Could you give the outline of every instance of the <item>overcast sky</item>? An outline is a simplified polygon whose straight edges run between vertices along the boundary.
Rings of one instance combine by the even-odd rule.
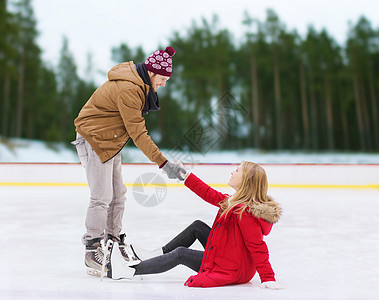
[[[165,47],[174,30],[184,34],[191,25],[193,21],[200,22],[203,16],[210,21],[213,14],[218,14],[220,21],[220,27],[229,29],[234,35],[236,39],[240,40],[244,32],[242,21],[244,10],[248,11],[251,16],[264,22],[266,15],[266,10],[272,7],[289,30],[296,29],[303,37],[311,23],[317,30],[326,28],[333,37],[342,45],[346,39],[349,21],[355,23],[362,14],[371,21],[374,28],[379,28],[379,1],[375,0],[239,0],[226,1],[214,0],[169,1],[163,0],[157,1],[145,0],[141,1],[115,0],[34,0],[33,4],[40,36],[38,40],[43,52],[43,59],[53,66],[57,66],[63,35],[67,36],[70,49],[79,68],[79,75],[83,78],[87,54],[91,51],[96,69],[107,71],[115,64],[111,61],[111,48],[119,45],[123,42],[133,48],[141,45],[146,52],[153,52],[160,44]],[[101,82],[105,80],[105,76],[97,76],[96,81]]]

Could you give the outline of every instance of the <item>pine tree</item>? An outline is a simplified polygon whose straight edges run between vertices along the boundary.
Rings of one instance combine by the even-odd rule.
[[[14,136],[19,137],[24,136],[29,138],[33,136],[32,130],[34,121],[35,106],[39,73],[41,62],[40,57],[41,51],[36,41],[37,35],[36,22],[32,5],[30,0],[20,0],[15,5],[15,21],[18,26],[17,47],[17,58],[18,62],[17,71],[18,76],[17,81],[16,114],[14,128]]]
[[[59,60],[57,76],[58,100],[57,106],[59,109],[59,113],[60,125],[59,123],[60,140],[70,141],[74,132],[73,124],[73,117],[74,113],[73,110],[77,97],[79,82],[79,78],[77,74],[77,67],[72,54],[69,49],[69,43],[67,37],[64,36],[62,44],[60,60]]]
[[[379,137],[378,100],[376,94],[377,84],[375,78],[375,72],[373,60],[373,56],[379,52],[379,46],[377,40],[379,35],[372,28],[370,23],[366,18],[362,17],[358,21],[356,25],[350,29],[346,50],[349,63],[349,68],[352,73],[352,81],[354,89],[354,94],[361,149],[364,150],[379,149]]]

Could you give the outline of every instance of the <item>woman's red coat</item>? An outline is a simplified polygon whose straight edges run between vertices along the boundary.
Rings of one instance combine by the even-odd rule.
[[[198,274],[190,277],[185,284],[190,287],[211,287],[222,286],[230,284],[242,284],[250,281],[257,271],[262,282],[271,281],[275,281],[275,275],[269,261],[269,255],[267,246],[262,237],[270,233],[272,225],[262,218],[257,218],[245,209],[240,220],[238,214],[230,213],[226,217],[220,217],[220,210],[214,221],[206,246],[200,270]],[[211,204],[220,207],[219,203],[230,195],[218,192],[202,181],[191,173],[184,184],[203,199]]]

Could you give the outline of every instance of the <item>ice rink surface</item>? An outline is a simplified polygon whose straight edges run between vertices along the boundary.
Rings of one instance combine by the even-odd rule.
[[[136,277],[132,280],[115,281],[88,276],[85,271],[84,260],[84,247],[79,239],[84,232],[84,220],[88,202],[88,187],[79,183],[85,182],[84,172],[79,165],[49,165],[33,166],[14,164],[0,167],[0,227],[3,238],[0,248],[0,261],[2,269],[0,273],[0,299],[206,299],[315,299],[319,300],[360,299],[379,299],[379,188],[373,186],[365,188],[365,182],[357,182],[361,187],[354,187],[354,180],[364,177],[369,184],[379,184],[378,165],[365,167],[343,166],[336,169],[332,166],[315,167],[318,171],[310,171],[296,165],[288,166],[281,171],[272,166],[264,167],[276,185],[271,186],[269,192],[283,208],[283,216],[265,240],[270,252],[270,261],[276,274],[276,279],[287,288],[277,291],[261,289],[258,273],[248,284],[214,288],[187,288],[183,284],[193,271],[182,266],[162,274]],[[132,185],[139,175],[151,172],[162,175],[153,165],[124,166],[125,181],[129,182],[124,220],[124,228],[129,240],[144,247],[153,249],[163,245],[193,221],[199,219],[211,225],[218,209],[206,203],[182,185],[174,181],[167,181],[167,187],[144,186],[142,191]],[[217,183],[227,183],[230,173],[236,166],[222,165],[217,167],[195,166],[194,173],[207,182],[215,184],[215,188],[231,194],[232,189]],[[315,175],[321,169],[324,181],[329,182],[346,178],[351,181],[338,186],[305,185],[301,186],[289,185],[300,178],[304,180]],[[151,207],[140,205],[137,201],[143,199],[143,195],[148,196],[157,195],[162,202],[158,205]],[[282,178],[285,185],[281,186],[277,178]],[[201,249],[201,244],[195,244],[194,248]],[[298,179],[291,179],[295,173]]]

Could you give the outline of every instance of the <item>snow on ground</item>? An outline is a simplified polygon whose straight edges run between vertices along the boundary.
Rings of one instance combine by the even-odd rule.
[[[270,252],[270,260],[278,281],[285,286],[286,290],[274,291],[261,289],[258,274],[247,284],[205,289],[184,287],[183,283],[195,272],[181,266],[162,274],[136,277],[132,280],[102,280],[86,275],[84,264],[84,248],[80,241],[84,228],[84,221],[88,200],[88,186],[64,183],[85,181],[84,172],[80,164],[45,164],[39,165],[17,164],[0,165],[0,195],[0,226],[3,238],[0,254],[0,299],[12,300],[35,299],[226,299],[325,300],[369,300],[378,299],[379,274],[378,270],[379,262],[379,188],[309,188],[270,188],[270,193],[283,207],[283,216],[266,239]],[[203,201],[182,185],[170,180],[162,197],[162,190],[152,186],[144,187],[142,193],[149,196],[159,195],[163,198],[160,204],[152,207],[143,206],[138,203],[138,194],[132,184],[137,176],[152,172],[158,172],[154,164],[134,165],[124,164],[125,180],[128,184],[127,201],[123,228],[129,240],[142,246],[153,249],[163,245],[194,220],[200,219],[211,225],[217,209]],[[306,166],[298,165],[274,166],[266,165],[269,175],[275,182],[296,183],[298,179],[310,184],[320,177],[326,182],[369,184],[379,182],[379,166]],[[234,165],[194,165],[192,171],[206,181],[214,183],[225,183]],[[220,186],[218,190],[228,193],[232,192],[228,186]],[[63,185],[48,185],[49,180]],[[201,249],[201,244],[195,243],[194,248]],[[42,183],[28,185],[22,182]],[[19,178],[20,186],[14,183]]]

